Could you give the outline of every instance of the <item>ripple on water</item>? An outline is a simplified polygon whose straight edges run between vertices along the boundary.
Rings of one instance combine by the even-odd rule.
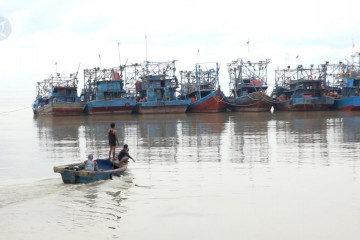
[[[40,184],[38,181],[31,184],[26,184],[18,186],[11,191],[11,187],[0,187],[0,222],[5,223],[5,227],[0,232],[2,236],[14,236],[19,225],[33,226],[29,229],[25,228],[20,236],[24,236],[24,232],[28,231],[36,237],[35,229],[40,230],[39,222],[51,229],[58,229],[67,232],[81,229],[85,232],[91,233],[93,231],[87,226],[103,225],[110,230],[113,228],[118,228],[122,214],[126,212],[126,207],[122,204],[127,198],[126,193],[133,185],[131,176],[119,177],[117,177],[112,180],[100,181],[88,184],[68,185],[59,183],[57,179],[51,179],[44,181]]]

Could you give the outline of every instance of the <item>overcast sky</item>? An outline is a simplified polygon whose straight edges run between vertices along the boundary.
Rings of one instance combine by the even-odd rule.
[[[25,90],[35,91],[35,84],[55,72],[55,62],[60,73],[68,74],[77,70],[79,63],[81,63],[80,73],[86,68],[100,67],[109,68],[119,65],[118,45],[120,41],[121,64],[145,61],[145,35],[147,35],[147,55],[149,61],[158,61],[177,60],[177,70],[192,70],[197,60],[197,50],[199,50],[199,62],[219,62],[221,67],[220,83],[227,95],[229,80],[225,64],[239,58],[255,61],[270,59],[268,78],[269,85],[274,83],[274,71],[277,67],[284,68],[289,65],[295,68],[298,62],[303,65],[318,64],[325,62],[335,63],[349,59],[352,52],[360,50],[360,1],[353,0],[331,1],[301,1],[283,0],[263,1],[259,0],[245,1],[211,0],[153,1],[138,0],[124,1],[84,1],[14,0],[0,2],[0,17],[5,17],[10,21],[12,29],[8,38],[0,41],[0,75],[1,89],[11,90],[16,87]],[[80,75],[80,89],[83,84],[82,73]],[[101,53],[101,62],[97,54]]]

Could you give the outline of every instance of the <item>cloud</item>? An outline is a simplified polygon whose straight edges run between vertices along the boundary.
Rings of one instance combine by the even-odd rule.
[[[118,42],[120,42],[121,63],[133,63],[145,60],[145,33],[147,37],[147,54],[150,61],[158,61],[177,60],[177,70],[192,70],[198,58],[197,52],[199,48],[199,61],[220,62],[220,82],[223,87],[227,88],[229,80],[225,63],[241,58],[257,61],[271,58],[268,74],[269,83],[274,81],[274,69],[297,65],[298,61],[305,65],[312,63],[316,65],[326,61],[335,62],[342,61],[352,53],[352,40],[356,41],[354,50],[360,50],[360,34],[356,29],[360,22],[360,15],[356,14],[360,6],[360,2],[348,0],[342,1],[294,1],[276,0],[272,1],[256,0],[246,2],[225,0],[220,2],[211,0],[207,1],[201,0],[166,1],[162,0],[148,1],[135,0],[131,1],[56,1],[35,0],[6,2],[0,4],[1,13],[11,21],[13,32],[9,38],[0,42],[1,62],[2,70],[0,74],[0,81],[10,82],[9,89],[20,82],[23,88],[33,89],[36,81],[40,81],[54,71],[54,63],[58,61],[58,70],[67,74],[75,71],[81,61],[81,68],[104,67],[112,67],[119,64]],[[14,73],[19,71],[27,77],[19,79]],[[102,55],[101,62],[98,56],[99,51]],[[245,44],[250,39],[250,45]]]

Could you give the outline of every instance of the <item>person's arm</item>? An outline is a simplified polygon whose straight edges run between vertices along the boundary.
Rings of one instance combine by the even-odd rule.
[[[98,171],[98,164],[95,160],[94,163],[94,171]]]
[[[117,131],[115,129],[114,133],[116,140],[117,143],[119,147],[120,145],[120,143],[119,143]]]
[[[128,152],[127,151],[127,156],[133,160],[134,163],[136,161],[130,156]]]

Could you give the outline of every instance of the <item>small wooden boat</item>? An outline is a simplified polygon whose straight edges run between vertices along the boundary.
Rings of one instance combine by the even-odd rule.
[[[89,183],[100,180],[112,179],[113,174],[114,175],[118,176],[124,173],[127,168],[127,164],[125,164],[121,167],[113,170],[113,162],[109,159],[98,159],[94,161],[98,162],[98,171],[91,171],[81,170],[81,166],[83,165],[83,162],[68,165],[56,166],[53,168],[55,173],[60,173],[62,177],[63,182],[67,184],[85,183]]]

